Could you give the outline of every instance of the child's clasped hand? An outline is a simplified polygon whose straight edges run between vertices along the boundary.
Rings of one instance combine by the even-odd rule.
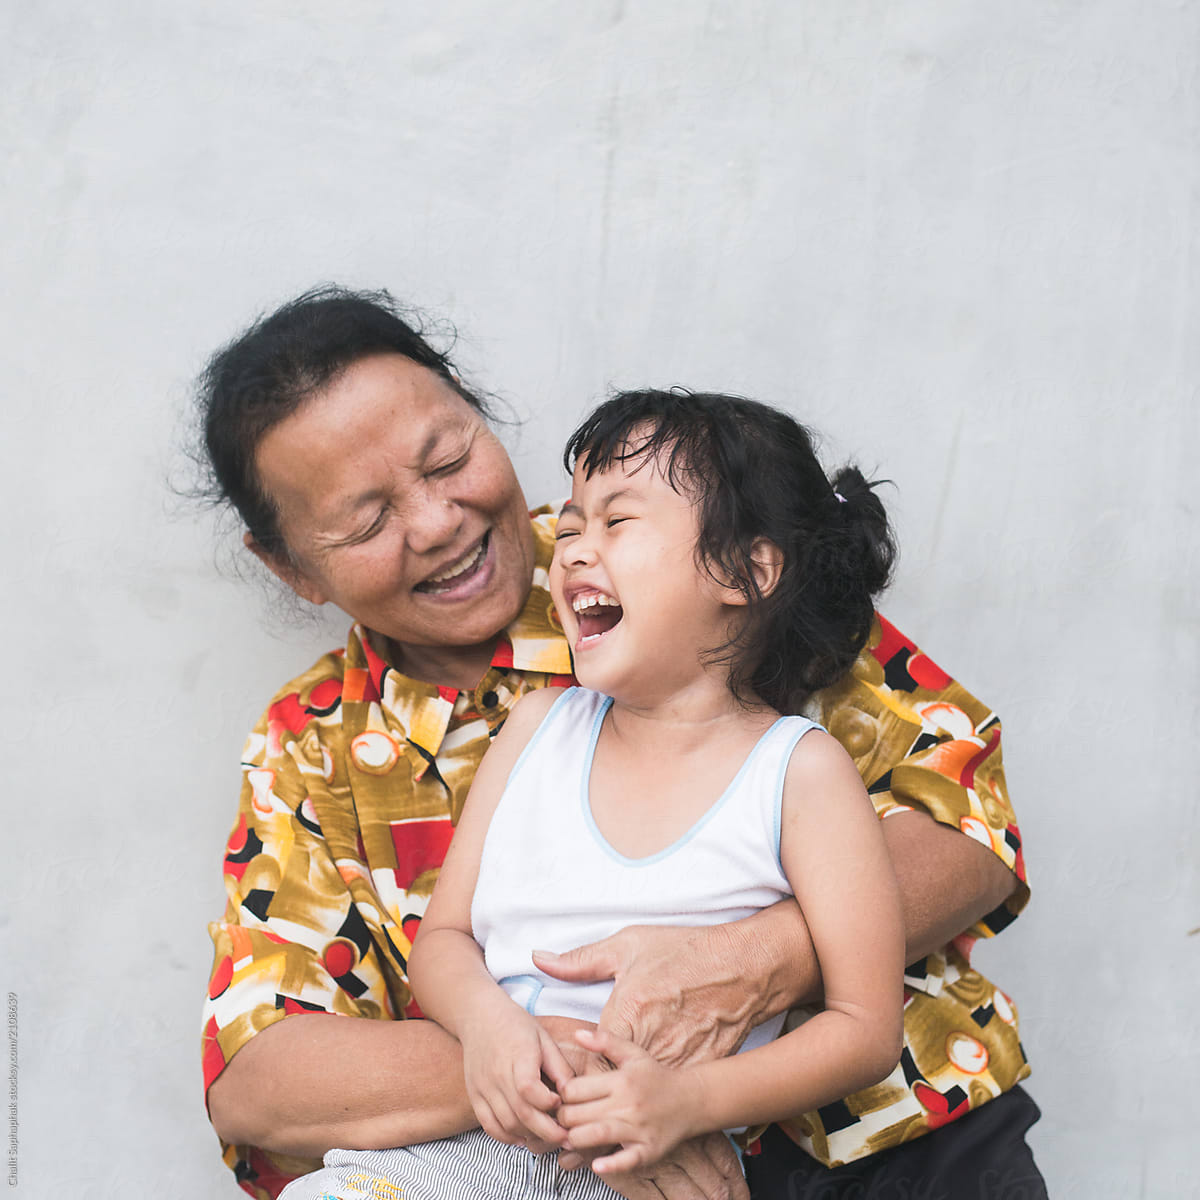
[[[677,1145],[704,1128],[703,1098],[697,1083],[686,1069],[671,1069],[659,1063],[638,1045],[603,1029],[577,1031],[576,1040],[588,1051],[604,1056],[613,1066],[612,1070],[578,1076],[559,1086],[563,1102],[557,1120],[569,1131],[568,1148],[578,1151],[592,1151],[616,1145],[617,1149],[592,1160],[592,1169],[605,1176],[628,1172],[654,1164],[670,1153]]]
[[[480,1125],[493,1139],[508,1144],[523,1144],[538,1154],[565,1144],[568,1133],[551,1114],[558,1109],[563,1088],[574,1074],[556,1042],[531,1015],[498,991],[498,1003],[485,1004],[462,1033],[464,1072],[468,1095]]]

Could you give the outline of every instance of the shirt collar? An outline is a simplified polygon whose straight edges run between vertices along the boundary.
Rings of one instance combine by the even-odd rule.
[[[534,671],[557,675],[570,675],[572,670],[569,648],[549,591],[549,566],[553,554],[556,511],[548,506],[532,512],[531,523],[535,546],[535,556],[532,587],[520,613],[499,638],[490,666],[498,670]],[[365,628],[356,624],[351,638],[361,645],[366,676],[361,700],[379,700],[384,695],[384,675],[389,671],[404,678],[379,650]],[[452,703],[458,692],[457,688],[423,684],[414,680],[405,681],[414,692],[429,691]]]
[[[572,669],[569,648],[549,591],[549,568],[554,549],[554,535],[558,510],[547,507],[530,514],[535,544],[535,562],[531,589],[520,614],[507,628],[498,646],[493,666],[568,675]]]

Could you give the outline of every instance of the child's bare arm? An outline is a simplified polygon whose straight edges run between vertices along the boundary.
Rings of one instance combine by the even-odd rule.
[[[516,705],[478,770],[409,960],[410,982],[422,1010],[462,1043],[468,1094],[481,1125],[493,1137],[509,1143],[524,1142],[536,1148],[563,1144],[565,1133],[550,1114],[558,1105],[558,1095],[541,1081],[543,1072],[559,1087],[573,1074],[554,1040],[491,979],[471,930],[470,911],[486,832],[514,764],[559,692],[531,693]]]
[[[597,1171],[622,1170],[653,1160],[681,1138],[712,1129],[755,1124],[809,1111],[879,1080],[894,1068],[901,1049],[903,944],[898,892],[878,822],[853,763],[832,738],[815,730],[804,737],[792,757],[784,790],[781,858],[813,937],[825,984],[825,1009],[796,1030],[772,1044],[737,1056],[670,1071],[637,1047],[606,1034],[579,1034],[581,1044],[612,1059],[620,1070],[570,1081],[559,1120],[571,1130],[570,1145],[585,1148],[621,1143],[623,1149],[594,1163]]]

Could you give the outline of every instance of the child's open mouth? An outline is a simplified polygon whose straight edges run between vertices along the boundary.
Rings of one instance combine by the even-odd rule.
[[[623,617],[623,611],[618,601],[604,594],[593,592],[575,596],[571,602],[572,609],[576,615],[579,625],[579,636],[577,648],[584,648],[597,641],[617,625]]]

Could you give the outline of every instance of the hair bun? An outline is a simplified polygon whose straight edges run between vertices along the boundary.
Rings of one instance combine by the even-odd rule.
[[[890,580],[896,557],[895,539],[883,505],[875,490],[890,480],[868,480],[857,467],[848,464],[836,472],[831,482],[834,499],[851,541],[845,548],[848,569],[853,569],[872,594],[882,591]]]

